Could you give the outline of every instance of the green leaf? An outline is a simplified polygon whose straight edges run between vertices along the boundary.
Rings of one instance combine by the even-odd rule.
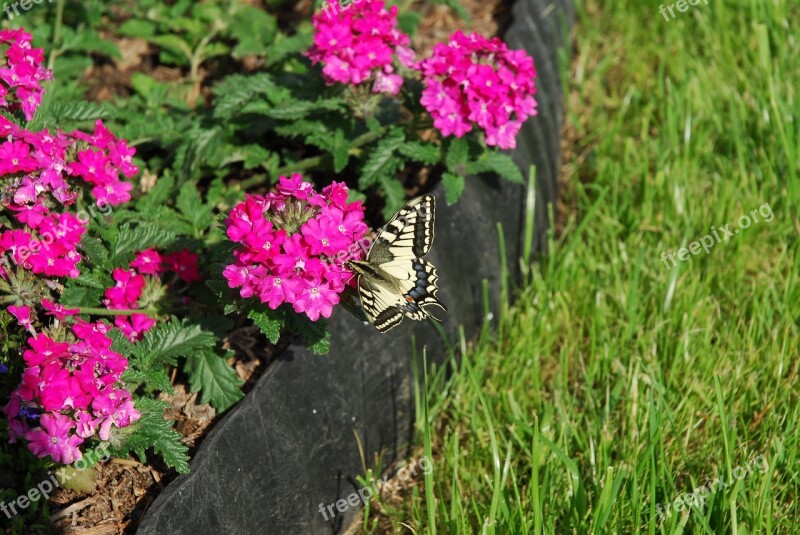
[[[228,352],[224,357],[216,354],[212,349],[205,349],[188,356],[186,363],[185,370],[189,375],[190,388],[192,392],[201,392],[201,402],[210,404],[219,411],[224,411],[244,397],[244,393],[239,389],[243,383],[234,370],[228,363],[226,359],[233,355],[233,352]]]
[[[349,148],[349,144],[344,132],[340,129],[337,129],[332,139],[332,146],[331,153],[333,154],[334,162],[334,171],[337,173],[341,172],[347,165],[350,157]]]
[[[109,256],[109,252],[101,240],[90,236],[84,236],[80,243],[83,250],[92,264],[99,267],[108,267]]]
[[[105,291],[101,289],[90,288],[73,284],[65,287],[60,299],[60,303],[68,307],[94,307],[98,305]]]
[[[381,176],[380,181],[385,197],[386,202],[383,211],[384,218],[388,221],[402,206],[405,201],[405,192],[402,184],[392,176]]]
[[[280,331],[283,323],[279,318],[277,313],[265,307],[260,307],[260,309],[252,310],[248,314],[248,318],[252,320],[254,323],[269,340],[271,344],[276,344],[280,337]]]
[[[120,265],[131,259],[135,251],[139,251],[153,247],[158,248],[164,248],[173,243],[176,238],[175,234],[166,230],[152,223],[141,223],[133,229],[130,223],[127,223],[120,228],[112,255],[112,260],[116,265]]]
[[[413,37],[421,22],[421,17],[418,13],[411,11],[403,11],[398,17],[398,25],[403,32]]]
[[[281,61],[288,55],[303,52],[309,48],[313,42],[312,32],[307,31],[299,31],[290,37],[287,37],[284,33],[279,33],[276,38],[274,43],[267,48],[266,55],[266,67],[269,67]]]
[[[269,74],[262,73],[251,76],[237,75],[228,76],[225,81],[217,85],[212,91],[215,96],[214,109],[214,117],[222,119],[231,118],[239,113],[244,107],[248,103],[258,99],[265,99],[267,94],[275,90],[276,86]]]
[[[123,23],[117,30],[119,33],[125,36],[142,38],[146,39],[155,35],[158,26],[153,22],[136,18],[131,18]]]
[[[514,183],[523,183],[524,179],[520,169],[509,155],[504,153],[493,151],[485,151],[477,161],[467,167],[469,172],[474,174],[491,171]]]
[[[447,151],[446,162],[448,169],[457,174],[465,174],[459,171],[458,169],[467,165],[469,158],[469,145],[466,139],[462,138],[456,138],[452,140]]]
[[[320,318],[317,322],[312,322],[305,314],[299,315],[289,311],[286,316],[287,320],[299,333],[313,353],[318,355],[327,354],[330,348],[330,334],[327,320]]]
[[[79,122],[94,121],[98,119],[107,119],[111,114],[111,108],[104,104],[78,101],[76,102],[57,102],[52,103],[48,111],[49,118],[58,124],[62,124],[67,121],[72,122]]]
[[[171,405],[162,401],[146,398],[136,398],[135,405],[141,414],[141,418],[121,433],[125,437],[122,444],[117,445],[112,442],[113,454],[123,457],[130,452],[134,453],[146,464],[146,450],[152,448],[156,453],[161,455],[167,465],[174,468],[180,473],[185,474],[189,472],[189,465],[188,448],[181,442],[182,436],[173,429],[173,421],[164,419],[164,411]]]
[[[462,194],[465,186],[465,178],[462,176],[447,172],[443,173],[443,183],[446,195],[446,201],[448,205],[452,205],[456,203]]]
[[[412,160],[420,162],[426,165],[432,165],[438,163],[441,157],[440,147],[434,143],[412,142],[408,142],[399,147],[400,153]]]
[[[64,41],[62,45],[62,53],[65,51],[71,51],[91,53],[98,53],[110,57],[119,58],[123,57],[116,45],[112,42],[101,38],[93,29],[84,27],[78,31],[64,30]]]
[[[141,341],[136,345],[134,350],[137,355],[151,356],[155,361],[168,362],[173,362],[177,357],[190,355],[200,350],[213,347],[216,343],[216,338],[213,333],[202,330],[200,326],[188,323],[186,319],[179,321],[173,318],[171,321],[159,323],[156,327],[147,332]]]
[[[403,161],[394,154],[405,141],[405,136],[402,130],[394,128],[389,130],[386,136],[372,150],[362,168],[359,180],[359,188],[364,190],[373,185],[383,176],[393,176],[402,165]]]
[[[182,187],[176,200],[176,206],[186,219],[191,223],[194,228],[196,235],[205,230],[213,223],[214,216],[212,208],[204,204],[197,188],[197,184],[191,181],[187,181]]]
[[[149,39],[151,43],[156,45],[173,55],[186,61],[187,65],[193,53],[191,46],[177,35],[171,34],[173,35],[158,35]]]
[[[232,52],[233,58],[240,58],[246,55],[261,55],[266,53],[268,45],[272,43],[277,33],[277,19],[272,15],[262,9],[244,5],[236,12],[231,29],[231,34],[239,42]]]
[[[146,213],[155,208],[161,206],[169,200],[173,194],[173,189],[175,185],[175,181],[171,173],[165,173],[157,179],[152,189],[151,189],[137,201],[136,206],[139,211]]]

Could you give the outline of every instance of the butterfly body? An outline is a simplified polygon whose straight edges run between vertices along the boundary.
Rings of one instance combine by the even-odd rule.
[[[427,195],[408,202],[377,235],[364,260],[350,262],[352,269],[359,275],[358,290],[364,312],[379,331],[384,332],[399,324],[404,316],[417,320],[429,318],[440,321],[424,309],[432,304],[447,310],[436,297],[438,277],[434,266],[422,258],[429,250],[433,240],[433,229],[435,202],[434,196]]]

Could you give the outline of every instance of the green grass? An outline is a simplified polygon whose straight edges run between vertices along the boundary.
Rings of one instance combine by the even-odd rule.
[[[368,521],[369,530],[426,533],[793,533],[799,531],[798,472],[798,362],[800,295],[798,288],[798,148],[797,112],[800,108],[800,44],[790,22],[800,19],[798,4],[782,0],[711,0],[665,21],[654,2],[581,2],[575,35],[576,51],[568,76],[566,113],[578,140],[567,163],[566,204],[572,207],[563,232],[553,238],[504,318],[470,348],[462,341],[460,365],[447,380],[439,373],[428,377],[420,420],[418,456],[430,452],[436,460],[432,474],[408,488],[401,502],[384,502]],[[736,229],[738,217],[767,203],[774,214],[772,222],[760,222],[669,270],[660,258],[727,224]],[[657,507],[720,477],[736,484],[709,494],[702,505],[660,519]]]

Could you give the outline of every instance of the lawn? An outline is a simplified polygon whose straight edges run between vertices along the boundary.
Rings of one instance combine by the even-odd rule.
[[[639,533],[793,533],[798,531],[798,316],[798,134],[795,121],[799,105],[800,45],[789,26],[800,17],[799,5],[781,1],[714,1],[691,6],[668,19],[650,2],[578,2],[571,63],[564,66],[566,136],[560,208],[550,215],[557,229],[506,313],[474,344],[462,343],[452,361],[455,371],[431,373],[420,391],[426,402],[419,412],[416,456],[430,456],[434,469],[396,495],[385,496],[365,513],[364,532],[469,533]]]

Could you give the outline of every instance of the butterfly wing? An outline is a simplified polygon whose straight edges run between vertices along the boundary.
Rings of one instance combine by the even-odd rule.
[[[392,328],[400,323],[403,317],[403,313],[397,305],[397,297],[389,288],[383,285],[374,283],[372,279],[368,276],[361,275],[359,278],[359,292],[361,299],[361,303],[365,314],[371,323],[381,332],[385,332]]]
[[[404,315],[417,321],[430,317],[438,321],[422,307],[436,305],[447,310],[436,297],[438,276],[434,266],[420,257],[429,252],[433,239],[435,200],[433,196],[427,195],[408,202],[379,233],[367,255],[366,261],[359,266],[359,289],[365,314],[382,333],[399,324]]]

